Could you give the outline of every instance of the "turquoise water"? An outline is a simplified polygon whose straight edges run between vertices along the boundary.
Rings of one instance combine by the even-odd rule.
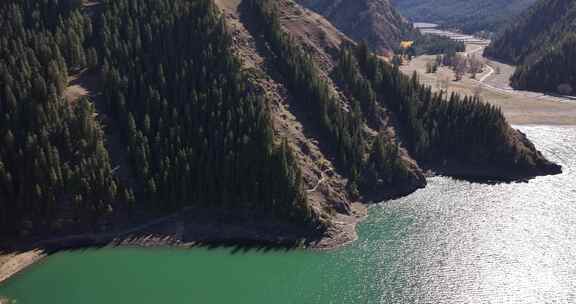
[[[519,183],[492,185],[476,184],[439,177],[430,178],[428,187],[407,197],[373,206],[369,218],[359,226],[359,240],[345,248],[330,252],[278,251],[266,252],[260,251],[236,252],[231,249],[128,249],[124,248],[75,251],[55,254],[0,286],[0,295],[15,299],[20,304],[33,303],[136,303],[140,304],[157,303],[576,303],[576,129],[555,127],[522,127],[524,131],[549,158],[562,164],[565,172],[561,175],[536,178],[527,183]]]

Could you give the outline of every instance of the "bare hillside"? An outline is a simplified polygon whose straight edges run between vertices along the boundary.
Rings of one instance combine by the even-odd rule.
[[[259,39],[253,36],[250,30],[250,21],[242,15],[241,0],[216,0],[215,2],[221,9],[234,36],[235,48],[237,53],[242,59],[246,69],[250,69],[255,76],[253,80],[258,89],[265,93],[273,103],[270,105],[272,111],[276,138],[286,138],[290,144],[299,162],[307,189],[308,198],[317,210],[338,210],[344,218],[340,222],[355,222],[355,213],[364,214],[363,211],[354,209],[345,189],[346,181],[342,176],[338,174],[331,156],[321,149],[320,141],[315,131],[306,127],[309,119],[294,106],[292,98],[286,87],[278,77],[274,68],[267,59],[269,55]],[[283,7],[281,19],[284,25],[314,56],[319,66],[326,72],[330,71],[334,65],[334,61],[330,53],[335,53],[340,43],[348,38],[337,30],[322,17],[312,12],[306,11],[291,1],[278,1]],[[355,239],[355,231],[351,229],[337,229],[337,232],[348,231],[350,235],[343,238]]]
[[[386,53],[396,48],[402,39],[413,35],[413,31],[412,27],[393,7],[388,0],[340,0],[336,1],[328,0],[297,0],[300,4],[323,15],[342,31],[357,41],[365,41],[375,50],[379,52]]]

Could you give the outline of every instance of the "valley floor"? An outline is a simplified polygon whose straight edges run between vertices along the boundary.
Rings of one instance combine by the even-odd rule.
[[[499,106],[510,123],[518,125],[576,125],[576,100],[569,97],[552,96],[533,92],[515,90],[510,87],[508,79],[514,72],[515,67],[484,58],[488,64],[483,73],[471,80],[468,74],[460,81],[454,81],[454,73],[446,67],[439,68],[437,73],[426,73],[426,64],[434,60],[436,56],[424,55],[415,58],[408,64],[401,67],[402,71],[410,76],[414,71],[418,72],[421,81],[431,86],[437,91],[443,83],[449,82],[448,91],[469,95],[477,93],[487,102]],[[483,49],[483,45],[467,44],[467,52],[481,56]]]

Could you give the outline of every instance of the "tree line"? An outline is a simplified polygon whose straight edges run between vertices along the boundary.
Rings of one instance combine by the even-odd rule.
[[[348,96],[354,103],[358,103],[362,119],[371,129],[378,131],[376,137],[368,137],[365,144],[369,147],[367,154],[363,159],[361,175],[359,184],[361,192],[368,192],[378,188],[393,188],[403,184],[410,184],[415,177],[408,168],[408,164],[402,159],[397,139],[390,130],[390,118],[385,107],[381,104],[378,94],[371,83],[361,71],[361,66],[365,65],[369,53],[367,45],[362,43],[356,47],[346,44],[341,46],[338,62],[332,74],[337,84]]]
[[[464,42],[454,40],[450,38],[436,35],[428,34],[422,34],[418,35],[414,42],[412,49],[412,54],[415,56],[426,54],[432,55],[439,54],[448,53],[465,52],[465,46]]]
[[[486,64],[485,61],[474,54],[470,55],[459,54],[453,51],[442,54],[438,54],[434,61],[427,62],[426,69],[426,73],[436,73],[438,67],[445,66],[450,67],[454,71],[455,81],[460,81],[466,73],[470,73],[470,78],[475,79],[478,74],[482,73]]]
[[[396,117],[401,131],[403,144],[417,160],[425,162],[436,162],[443,159],[456,160],[471,164],[512,164],[518,168],[531,168],[536,161],[534,153],[528,149],[522,149],[522,143],[518,143],[511,128],[498,107],[483,102],[478,97],[462,96],[456,93],[448,94],[443,91],[433,93],[431,88],[420,83],[416,73],[410,78],[401,73],[397,67],[390,65],[373,54],[369,53],[365,45],[349,46],[351,54],[355,54],[358,70],[370,83],[378,105],[387,110]]]

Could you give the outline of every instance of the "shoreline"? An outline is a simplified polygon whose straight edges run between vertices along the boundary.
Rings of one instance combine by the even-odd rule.
[[[183,222],[190,217],[186,211],[153,220],[140,226],[122,231],[97,234],[91,233],[65,236],[57,238],[41,240],[32,244],[21,245],[11,250],[0,250],[0,284],[3,284],[51,254],[61,251],[95,247],[177,248],[196,248],[217,246],[262,249],[275,249],[279,250],[302,249],[314,251],[324,251],[333,250],[344,247],[358,239],[356,226],[366,218],[368,210],[368,205],[360,203],[352,203],[350,215],[339,214],[334,217],[328,230],[321,235],[314,232],[305,232],[301,229],[294,229],[294,225],[266,223],[256,224],[248,222],[242,223],[223,223],[216,220],[207,222],[202,220],[187,222]],[[202,216],[193,216],[201,219]]]
[[[337,213],[332,219],[331,224],[325,232],[319,233],[291,224],[270,222],[241,221],[226,221],[226,216],[215,210],[194,209],[188,208],[173,214],[153,219],[141,224],[115,232],[87,233],[43,239],[27,244],[20,244],[9,250],[3,250],[0,245],[0,285],[49,255],[60,251],[96,247],[179,248],[196,248],[213,246],[280,250],[301,249],[316,251],[335,250],[344,247],[358,239],[357,227],[367,216],[370,203],[351,203],[349,215]],[[473,180],[474,176],[479,174],[478,168],[461,167],[457,169],[452,165],[437,171],[432,176],[460,175],[461,178]],[[536,124],[515,124],[515,126],[540,126],[563,127],[558,125]]]
[[[19,252],[15,253],[8,253],[0,252],[0,285],[17,274],[31,266],[46,256],[47,255],[40,250],[36,249],[32,249],[28,251]],[[1,300],[3,299],[0,297],[0,304],[5,304]]]
[[[20,244],[7,250],[0,245],[0,285],[4,283],[49,255],[60,251],[96,247],[179,248],[194,248],[219,246],[251,249],[274,249],[279,250],[302,249],[314,251],[323,251],[334,250],[344,247],[358,239],[356,226],[367,217],[370,203],[351,203],[351,211],[349,215],[337,213],[332,219],[331,224],[326,231],[321,233],[312,231],[294,224],[276,223],[274,221],[262,222],[235,220],[228,222],[226,216],[216,210],[194,209],[188,208],[173,214],[151,219],[144,223],[117,231],[100,233],[86,233],[41,239],[33,242]],[[436,169],[432,176],[460,176],[460,178],[474,180],[474,176],[486,176],[486,172],[477,168],[460,167],[456,169],[453,164],[441,170]],[[568,125],[532,124],[515,124],[513,126],[534,126],[571,127]]]

